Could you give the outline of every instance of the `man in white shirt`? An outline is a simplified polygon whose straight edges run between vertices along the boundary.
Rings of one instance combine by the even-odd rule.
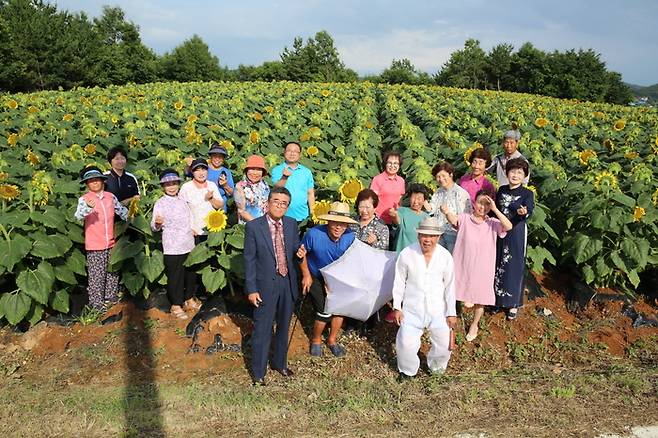
[[[518,150],[519,142],[521,138],[521,133],[517,130],[509,130],[505,132],[502,145],[504,150],[504,153],[497,155],[492,161],[491,165],[486,170],[490,173],[495,172],[499,187],[500,186],[509,184],[506,171],[506,162],[515,158],[523,158],[526,162],[528,161]],[[523,179],[523,184],[527,185],[529,181],[529,174]]]
[[[454,286],[454,269],[452,257],[446,249],[437,244],[442,231],[440,224],[435,218],[427,218],[421,222],[417,229],[418,241],[401,251],[397,260],[393,292],[393,304],[396,322],[399,326],[396,342],[397,361],[400,381],[416,375],[420,365],[418,354],[424,329],[430,332],[431,348],[427,356],[428,366],[431,373],[442,373],[446,368],[451,355],[450,347],[452,334],[457,322]]]

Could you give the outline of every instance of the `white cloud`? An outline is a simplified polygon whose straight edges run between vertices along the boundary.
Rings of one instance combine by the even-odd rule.
[[[374,36],[366,35],[340,35],[336,37],[336,45],[342,59],[346,66],[360,72],[378,72],[390,66],[392,59],[408,58],[417,69],[431,73],[435,73],[449,58],[451,53],[462,47],[451,44],[455,37],[448,32],[438,31],[398,29],[387,34]]]

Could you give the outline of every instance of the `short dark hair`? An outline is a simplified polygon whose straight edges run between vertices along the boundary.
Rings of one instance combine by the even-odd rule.
[[[506,176],[512,169],[519,169],[523,170],[525,176],[528,176],[529,170],[529,164],[525,159],[521,158],[515,158],[507,161],[505,168]]]
[[[278,187],[274,186],[270,191],[268,197],[268,202],[274,194],[282,194],[286,195],[290,200],[292,197],[290,192],[287,188],[283,187]]]
[[[432,175],[435,177],[441,171],[446,171],[447,173],[452,175],[454,172],[454,166],[450,163],[446,161],[445,161],[438,163],[433,167],[432,171]]]
[[[423,195],[426,201],[427,200],[429,199],[429,189],[423,184],[415,183],[411,183],[407,191],[407,195],[410,196],[415,193],[419,193]]]
[[[489,189],[481,189],[476,193],[475,200],[477,200],[477,198],[483,195],[489,196],[490,197],[493,199],[495,199],[495,194]]]
[[[473,150],[469,156],[468,160],[471,165],[475,159],[484,159],[486,162],[486,168],[487,166],[488,168],[491,163],[491,156],[487,149],[483,148],[475,148],[477,149]]]
[[[123,155],[127,160],[128,156],[127,152],[123,147],[117,146],[117,147],[113,147],[108,151],[107,156],[107,161],[110,162],[114,159],[117,154]]]
[[[373,190],[369,189],[364,189],[358,193],[357,197],[355,201],[355,205],[358,210],[359,203],[367,199],[371,199],[374,207],[376,208],[378,206],[379,198],[377,194]]]
[[[399,165],[401,169],[403,162],[403,161],[401,153],[397,151],[393,150],[388,150],[390,151],[385,152],[383,156],[382,162],[383,170],[385,170],[388,159],[392,156],[397,156],[399,161]]]
[[[297,145],[301,153],[302,149],[301,146],[298,142],[294,141],[289,141],[284,144],[284,151],[286,150],[288,145],[292,144]]]

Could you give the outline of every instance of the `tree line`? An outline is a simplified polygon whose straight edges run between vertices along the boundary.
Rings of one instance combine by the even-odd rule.
[[[394,59],[389,67],[379,74],[361,77],[342,62],[331,36],[325,30],[306,40],[295,38],[291,47],[285,47],[277,61],[269,61],[257,66],[241,65],[235,69],[224,68],[201,38],[195,35],[164,55],[158,56],[141,41],[139,27],[126,19],[122,8],[105,6],[100,17],[91,19],[81,12],[58,11],[56,7],[41,0],[0,0],[0,91],[19,92],[85,86],[101,86],[162,81],[266,81],[285,80],[305,82],[352,82],[364,80],[380,83],[432,84],[465,88],[503,90],[601,102],[628,103],[633,97],[630,88],[623,83],[619,73],[608,71],[599,54],[590,49],[545,53],[527,42],[516,51],[510,43],[499,44],[486,53],[475,39],[467,39],[463,49],[453,52],[450,58],[435,75],[420,71],[407,59]]]

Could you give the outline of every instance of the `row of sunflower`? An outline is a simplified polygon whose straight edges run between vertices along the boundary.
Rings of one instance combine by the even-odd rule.
[[[148,225],[152,205],[160,194],[156,176],[162,167],[182,168],[186,155],[204,155],[210,142],[218,142],[229,151],[229,166],[240,176],[247,156],[255,153],[264,156],[269,167],[280,162],[283,143],[293,139],[303,148],[302,162],[313,169],[318,190],[316,216],[333,199],[351,200],[380,170],[382,150],[399,148],[404,155],[406,179],[434,185],[430,167],[441,158],[453,161],[460,173],[466,170],[465,157],[471,148],[487,145],[496,153],[500,132],[516,125],[523,134],[521,150],[532,163],[532,180],[542,204],[533,218],[529,257],[531,265],[539,270],[545,262],[574,266],[589,283],[632,288],[642,270],[656,267],[656,207],[658,196],[655,174],[658,149],[658,118],[655,111],[560,100],[518,94],[486,92],[422,86],[389,86],[368,84],[304,84],[284,83],[224,83],[152,84],[0,96],[0,234],[0,315],[14,325],[22,320],[37,322],[49,308],[67,313],[70,293],[85,283],[82,228],[71,216],[81,188],[77,182],[78,171],[88,163],[108,168],[104,155],[113,146],[129,147],[130,169],[140,181],[142,201],[131,206],[132,221],[117,228],[118,241],[110,260],[130,294],[146,294],[166,283],[158,235],[151,232]],[[242,285],[242,227],[233,226],[213,233],[207,243],[195,249],[188,262],[200,271],[206,288],[212,292]]]

